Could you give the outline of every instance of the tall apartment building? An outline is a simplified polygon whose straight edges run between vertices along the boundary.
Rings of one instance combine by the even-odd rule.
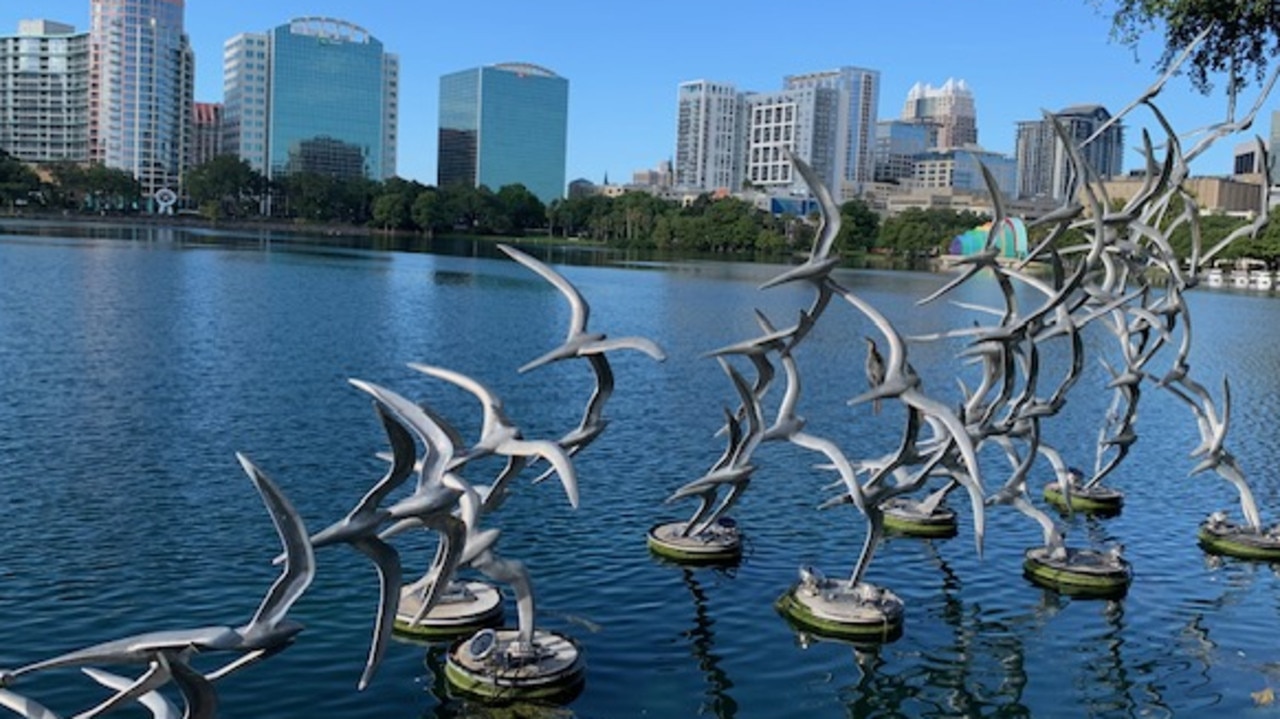
[[[856,188],[874,179],[874,142],[879,98],[880,76],[877,70],[846,66],[833,70],[788,76],[784,80],[784,90],[811,88],[835,91],[834,118],[823,122],[833,122],[833,166],[828,180],[830,189],[838,198],[846,184]]]
[[[365,177],[381,180],[395,175],[396,164],[399,80],[398,56],[385,52],[382,44],[362,27],[334,18],[301,17],[263,33],[244,33],[225,41],[223,57],[224,81],[223,133],[224,151],[240,157],[269,179],[297,172],[313,172],[338,177]]]
[[[675,186],[709,191],[720,189],[735,191],[740,188],[743,178],[744,96],[733,85],[702,80],[680,83],[677,98],[677,122],[674,179]]]
[[[808,191],[800,177],[794,176],[785,152],[791,152],[808,163],[838,197],[848,187],[856,188],[874,178],[874,138],[879,88],[879,72],[852,67],[785,77],[782,90],[767,93],[738,91],[733,85],[702,80],[681,83],[678,93],[675,169],[675,186],[698,191],[737,190],[746,182],[779,194],[801,194]]]
[[[184,0],[90,0],[89,159],[134,174],[148,196],[162,188],[176,189],[189,160],[194,79],[194,56],[183,26]]]
[[[799,174],[794,172],[788,151],[805,161],[830,189],[839,187],[836,169],[838,148],[837,135],[839,93],[835,89],[811,86],[767,93],[745,95],[746,129],[745,179],[753,185],[770,191],[774,194],[803,194],[809,191]]]
[[[521,184],[546,204],[565,196],[568,99],[568,80],[543,67],[526,63],[506,63],[465,70],[442,76],[440,82],[438,161],[438,186],[460,183],[475,187],[484,185],[495,192],[505,185]]]
[[[1069,161],[1068,155],[1050,120],[1046,119],[1018,122],[1016,152],[1018,197],[1027,198],[1041,197],[1056,200],[1067,200],[1076,190],[1076,172]],[[1122,175],[1124,146],[1122,126],[1117,122],[1081,148],[1081,156],[1103,179]],[[1101,105],[1076,105],[1054,114],[1074,143],[1079,144],[1089,138],[1112,117]]]
[[[977,144],[978,136],[974,96],[964,80],[948,79],[942,86],[936,88],[928,84],[917,83],[909,90],[901,116],[902,121],[927,125],[933,129],[932,148],[939,149],[957,148]]]
[[[25,162],[40,163],[65,161],[86,162],[89,155],[88,133],[89,121],[89,33],[76,33],[73,26],[46,20],[24,20],[19,23],[17,36],[0,37],[0,150]]]
[[[199,167],[223,153],[222,103],[195,102],[193,106],[193,137],[191,157],[191,167]]]

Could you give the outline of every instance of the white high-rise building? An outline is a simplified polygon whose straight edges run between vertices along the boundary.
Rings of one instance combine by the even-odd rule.
[[[264,177],[268,174],[267,134],[269,86],[268,79],[269,37],[265,34],[245,33],[234,37],[224,43],[223,66],[223,152],[238,156]]]
[[[844,67],[834,70],[785,77],[782,90],[770,93],[740,92],[733,85],[702,80],[683,83],[679,86],[675,170],[676,187],[708,191],[723,189],[735,191],[745,182],[780,193],[795,194],[809,190],[799,178],[793,178],[784,150],[792,152],[811,165],[836,196],[847,195],[873,179],[876,113],[879,89],[879,72],[855,67]]]
[[[940,149],[958,148],[978,144],[975,103],[972,91],[963,80],[948,79],[941,87],[936,88],[928,84],[916,83],[909,91],[903,108],[901,120],[925,124],[933,127],[936,133],[933,148]]]
[[[116,169],[128,171],[140,182],[147,197],[163,187],[176,190],[188,162],[191,138],[194,85],[194,57],[183,26],[184,0],[90,0],[90,159]]]
[[[744,105],[743,95],[733,85],[702,80],[680,83],[678,91],[677,123],[674,180],[676,187],[710,191],[718,189],[739,190],[743,177],[743,151]]]
[[[753,185],[778,194],[806,194],[809,189],[793,169],[788,152],[806,162],[829,187],[837,187],[835,170],[837,150],[835,118],[837,114],[838,93],[834,89],[811,86],[769,93],[749,94],[745,99],[747,127],[746,132],[745,179]]]
[[[845,66],[834,70],[787,76],[784,81],[784,89],[791,90],[810,88],[830,90],[836,92],[834,116],[828,120],[834,123],[832,134],[834,145],[832,150],[833,164],[829,175],[819,175],[826,178],[832,192],[838,197],[844,195],[846,186],[856,192],[863,184],[873,181],[875,134],[880,83],[879,71],[855,67]],[[815,149],[815,158],[826,152],[825,148]]]
[[[0,149],[24,162],[41,163],[65,161],[86,162],[89,154],[88,136],[89,33],[76,33],[73,26],[46,20],[25,20],[20,22],[17,36],[0,37]]]

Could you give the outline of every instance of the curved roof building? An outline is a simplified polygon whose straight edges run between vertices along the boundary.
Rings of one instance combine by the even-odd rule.
[[[363,27],[337,18],[313,16],[296,18],[263,34],[241,34],[226,42],[224,53],[224,147],[270,178],[300,172],[312,172],[338,177],[389,178],[396,173],[398,94],[398,57],[385,51],[382,43]]]

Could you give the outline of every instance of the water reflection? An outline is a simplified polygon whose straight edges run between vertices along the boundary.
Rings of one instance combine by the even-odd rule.
[[[697,715],[709,714],[722,719],[727,719],[737,715],[738,705],[728,691],[735,686],[724,670],[720,656],[715,651],[716,640],[714,630],[715,621],[708,612],[708,597],[692,568],[681,567],[682,579],[693,600],[694,606],[693,626],[682,634],[690,640],[690,648],[699,668],[705,676],[706,691]],[[722,576],[732,577],[733,569],[710,568],[703,571],[713,572]]]
[[[1028,680],[1025,651],[1021,636],[1021,617],[1014,616],[1007,620],[986,618],[980,607],[964,602],[965,586],[960,576],[943,557],[934,542],[924,546],[929,559],[942,575],[939,597],[942,606],[930,606],[930,614],[939,618],[950,630],[949,643],[939,636],[935,646],[925,650],[920,675],[917,680],[921,685],[919,700],[928,706],[925,716],[983,715],[993,709],[996,716],[1029,716],[1031,712],[1021,699]]]

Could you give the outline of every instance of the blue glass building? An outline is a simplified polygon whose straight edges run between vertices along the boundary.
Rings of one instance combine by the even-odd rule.
[[[544,68],[530,64],[510,63],[466,70],[443,76],[440,84],[438,186],[461,183],[477,187],[483,185],[496,192],[505,185],[521,184],[545,203],[564,197],[568,102],[568,81]]]
[[[380,180],[395,175],[396,120],[398,80],[397,56],[386,53],[381,42],[360,27],[333,18],[298,18],[263,35],[240,35],[227,42],[224,54],[225,105],[224,110],[225,146],[271,178],[305,171],[345,178],[362,176]]]

